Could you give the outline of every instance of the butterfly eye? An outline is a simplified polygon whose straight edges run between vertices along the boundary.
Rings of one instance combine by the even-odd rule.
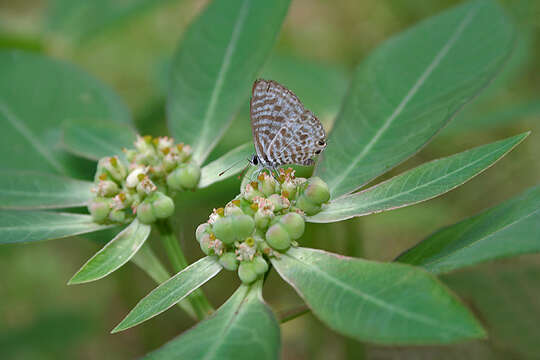
[[[258,165],[258,158],[255,154],[255,156],[253,156],[252,161],[251,161],[253,165]]]
[[[324,140],[319,140],[317,144],[320,146],[324,146],[326,144]]]

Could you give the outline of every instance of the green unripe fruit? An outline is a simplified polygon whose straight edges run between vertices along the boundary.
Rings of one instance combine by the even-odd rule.
[[[107,218],[109,214],[110,210],[110,204],[107,199],[99,198],[91,200],[88,206],[88,210],[90,213],[94,222],[99,223],[104,222]]]
[[[296,202],[296,206],[309,216],[314,215],[321,211],[321,206],[318,204],[313,203],[305,194],[301,194],[303,195],[300,195]]]
[[[330,199],[330,194],[329,189],[327,185],[323,180],[318,177],[313,177],[308,180],[308,184],[303,193],[310,201],[314,203],[319,205],[326,202]]]
[[[243,284],[249,284],[253,282],[257,279],[258,274],[255,270],[254,264],[250,262],[241,262],[238,268],[238,275]]]
[[[212,241],[210,235],[207,233],[206,233],[202,235],[199,241],[201,250],[207,255],[209,255],[211,254],[212,246]]]
[[[282,216],[279,221],[285,228],[289,234],[292,240],[296,240],[300,238],[303,234],[305,230],[305,222],[303,218],[300,214],[294,212],[290,212]]]
[[[141,223],[148,224],[154,223],[156,220],[152,206],[152,204],[148,201],[146,200],[137,206],[136,214],[138,219]]]
[[[123,210],[113,209],[109,214],[109,219],[113,222],[119,223],[123,223],[125,221],[126,215],[124,211]]]
[[[277,223],[271,226],[270,226],[266,233],[266,240],[268,244],[273,248],[279,251],[283,251],[289,248],[291,244],[291,238],[288,232],[282,224]]]
[[[220,256],[220,257],[218,261],[222,267],[226,269],[226,270],[235,271],[238,269],[238,261],[235,254],[231,252],[227,252]]]
[[[210,229],[210,225],[207,223],[203,223],[199,225],[196,230],[196,238],[199,243],[201,242],[201,239],[205,233],[206,235],[207,233]]]
[[[173,214],[175,209],[173,200],[171,198],[160,192],[155,192],[152,201],[152,207],[155,217],[160,219],[169,217]]]
[[[199,167],[192,163],[187,164],[181,164],[180,166],[167,176],[167,185],[172,189],[178,191],[184,189],[194,189],[198,185],[200,178],[201,173]]]
[[[256,256],[253,260],[253,264],[255,272],[259,275],[263,275],[264,274],[268,271],[269,267],[269,266],[265,259],[261,256]]]
[[[233,229],[235,233],[235,241],[239,241],[244,239],[253,233],[255,225],[252,217],[243,214],[241,215],[236,215],[231,217],[232,221]]]
[[[236,240],[235,231],[233,224],[232,217],[219,217],[212,226],[213,231],[215,236],[226,244],[232,244]]]

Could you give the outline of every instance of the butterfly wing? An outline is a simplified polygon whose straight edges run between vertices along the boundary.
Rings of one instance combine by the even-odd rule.
[[[311,165],[313,156],[322,151],[326,145],[326,136],[322,125],[312,112],[306,109],[295,94],[277,82],[260,79],[253,84],[250,112],[253,137],[257,154],[265,163],[274,166],[288,164]]]

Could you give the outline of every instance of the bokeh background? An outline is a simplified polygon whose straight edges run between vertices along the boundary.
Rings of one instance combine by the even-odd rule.
[[[440,135],[423,150],[387,175],[391,176],[424,162],[529,130],[533,134],[499,163],[465,185],[439,198],[411,207],[334,224],[309,224],[301,245],[377,260],[390,260],[440,227],[451,224],[507,199],[540,182],[540,1],[508,0],[501,2],[518,25],[519,31],[514,52],[505,69],[484,93],[466,107]],[[100,248],[99,239],[70,238],[28,245],[4,245],[0,250],[0,359],[133,359],[157,347],[195,323],[176,307],[154,319],[123,333],[110,336],[109,331],[155,284],[141,271],[130,263],[107,278],[90,284],[68,287],[65,283],[81,265]],[[0,0],[0,49],[17,48],[40,53],[76,64],[115,89],[130,107],[139,131],[144,134],[165,135],[164,106],[169,61],[186,27],[208,1],[189,0]],[[283,324],[283,359],[537,359],[540,350],[540,255],[530,255],[485,264],[444,276],[443,280],[462,297],[488,329],[491,339],[448,347],[380,347],[349,340],[331,331],[309,314]],[[261,75],[285,83],[318,115],[328,129],[338,111],[354,66],[382,41],[419,21],[460,2],[451,0],[293,0],[278,42]],[[176,216],[178,230],[182,235],[182,244],[191,262],[202,255],[193,237],[194,227],[206,220],[213,207],[222,206],[238,192],[239,180],[232,178],[194,194],[182,194]],[[299,306],[302,300],[282,281],[272,273],[265,288],[265,298],[277,312]],[[214,157],[251,139],[247,102],[214,153]],[[235,275],[223,272],[203,287],[216,307],[223,302],[239,283]]]

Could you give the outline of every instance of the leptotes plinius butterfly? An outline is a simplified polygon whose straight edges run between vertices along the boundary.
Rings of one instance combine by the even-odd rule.
[[[306,109],[295,94],[277,82],[260,79],[255,81],[252,90],[252,96],[250,104],[250,113],[252,130],[256,153],[250,161],[254,165],[264,168],[275,169],[279,166],[287,164],[295,164],[308,166],[314,163],[313,157],[321,153],[326,148],[326,136],[323,126],[314,114]]]

